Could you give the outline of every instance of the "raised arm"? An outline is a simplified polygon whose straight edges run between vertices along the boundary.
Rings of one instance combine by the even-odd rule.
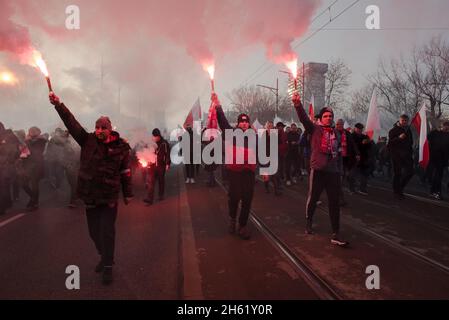
[[[61,103],[59,98],[54,93],[50,93],[50,102],[54,105],[57,112],[67,128],[69,132],[75,140],[82,147],[88,138],[88,134],[84,128],[83,128],[70,111],[63,103]]]
[[[312,133],[314,129],[314,124],[309,117],[303,107],[299,94],[295,92],[292,97],[292,101],[298,116],[306,131],[310,133]]]
[[[232,127],[229,123],[224,113],[221,105],[216,94],[214,92],[211,97],[212,104],[215,105],[215,109],[217,114],[217,121],[219,126],[222,131],[226,129],[232,129]]]

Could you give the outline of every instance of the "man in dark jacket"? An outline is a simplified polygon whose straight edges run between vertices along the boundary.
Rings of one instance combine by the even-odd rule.
[[[309,183],[309,189],[306,207],[306,234],[313,234],[312,224],[317,201],[325,188],[328,196],[329,214],[333,233],[331,240],[331,244],[342,246],[348,245],[348,242],[341,239],[339,235],[340,227],[340,211],[339,196],[341,192],[341,166],[340,135],[333,125],[334,114],[331,108],[323,108],[319,114],[319,122],[315,125],[310,119],[302,105],[299,93],[295,92],[292,97],[292,101],[297,112],[299,118],[305,129],[311,136],[311,169]]]
[[[354,132],[352,134],[352,138],[358,150],[360,155],[358,163],[352,169],[350,173],[349,180],[349,187],[351,192],[355,192],[355,187],[356,177],[359,176],[360,180],[359,194],[368,195],[367,188],[368,179],[371,171],[374,165],[374,144],[372,140],[366,135],[363,132],[364,127],[362,123],[357,123],[354,128]]]
[[[115,231],[115,223],[117,215],[119,193],[122,188],[125,204],[128,204],[132,197],[132,189],[130,163],[130,146],[113,130],[109,118],[101,117],[96,121],[94,133],[89,133],[83,128],[70,111],[59,99],[55,94],[51,93],[49,97],[56,110],[72,136],[81,148],[80,166],[77,189],[78,196],[85,202],[89,233],[101,257],[100,261],[94,271],[103,273],[103,283],[108,284],[112,282],[112,267],[114,263]]]
[[[25,142],[30,154],[27,158],[23,159],[23,165],[25,173],[25,178],[22,182],[23,188],[24,190],[30,198],[30,199],[27,205],[27,210],[32,211],[37,210],[39,206],[39,200],[40,190],[39,185],[41,180],[44,176],[44,153],[48,139],[46,135],[41,135],[41,130],[36,127],[31,127],[28,132]]]
[[[10,189],[11,191],[11,180],[15,162],[18,158],[19,154],[19,142],[17,138],[11,130],[6,130],[0,121],[0,215],[4,214],[7,209],[11,207],[12,203]]]
[[[287,143],[286,168],[286,174],[287,180],[286,182],[287,186],[290,186],[292,182],[296,184],[296,178],[299,173],[299,148],[300,134],[297,127],[295,123],[291,123],[291,130],[287,134]],[[292,171],[293,173],[293,179],[292,176]]]
[[[229,229],[230,234],[235,233],[236,227],[237,212],[239,203],[241,200],[241,210],[239,220],[239,226],[238,233],[241,238],[245,240],[250,239],[251,235],[247,226],[254,190],[256,164],[249,163],[250,154],[256,155],[258,152],[246,144],[241,148],[234,143],[233,145],[225,145],[226,153],[231,148],[233,149],[234,161],[231,163],[225,163],[228,171],[229,187],[228,197],[230,222]],[[250,120],[248,115],[244,114],[239,115],[237,121],[237,128],[232,128],[226,117],[216,94],[212,94],[212,103],[216,106],[217,118],[220,128],[223,132],[228,129],[241,130],[244,132],[247,130],[253,130],[250,126]],[[248,155],[242,164],[236,163],[236,153],[242,152],[245,156]]]
[[[399,200],[404,198],[403,190],[413,175],[413,140],[412,133],[409,126],[409,117],[405,114],[400,116],[399,120],[389,132],[389,137],[388,148],[390,153],[393,166],[394,175],[393,180],[393,190],[395,195]]]
[[[341,165],[342,173],[341,171],[342,181],[342,187],[344,181],[360,159],[360,154],[358,149],[354,141],[351,133],[344,128],[344,123],[345,123],[343,119],[338,119],[336,123],[336,129],[339,133],[341,138],[340,146],[342,161]],[[345,196],[344,198],[343,188],[341,188],[340,199],[340,203],[342,206],[346,205]]]
[[[430,159],[429,160],[429,167],[432,167],[431,184],[431,196],[438,200],[442,200],[441,187],[442,181],[444,174],[444,168],[447,167],[449,158],[449,122],[444,122],[443,125],[442,130],[435,130],[431,131],[428,137]]]
[[[279,178],[283,181],[286,177],[286,159],[288,150],[287,133],[284,131],[286,127],[284,123],[280,122],[279,121],[276,125],[276,129],[278,130],[278,164],[279,162],[278,169],[278,174]]]
[[[160,201],[164,199],[165,185],[165,174],[169,169],[171,163],[170,160],[170,148],[168,143],[161,135],[161,131],[157,128],[152,131],[153,141],[156,143],[157,147],[155,151],[156,155],[156,163],[148,165],[148,173],[147,177],[148,181],[148,197],[144,201],[149,205],[153,204],[154,197],[154,193],[156,181],[158,181],[158,187],[159,199]]]

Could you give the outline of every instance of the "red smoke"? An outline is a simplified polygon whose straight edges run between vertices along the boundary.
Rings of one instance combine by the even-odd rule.
[[[12,1],[6,0],[0,0],[0,51],[5,51],[10,53],[18,57],[30,51],[31,47],[31,42],[28,30],[27,28],[16,24],[11,20],[11,17],[14,13],[14,9],[12,6]]]
[[[292,59],[296,56],[290,45],[293,40],[302,36],[307,29],[312,15],[320,1],[310,0],[223,0],[219,1],[197,0],[184,1],[174,0],[157,1],[153,0],[131,0],[125,1],[99,0],[93,1],[79,0],[75,3],[80,7],[81,17],[81,29],[74,34],[112,40],[118,43],[125,41],[129,37],[141,36],[143,41],[150,41],[156,37],[168,38],[177,45],[185,48],[186,52],[199,62],[216,60],[228,53],[236,51],[244,47],[261,44],[265,46],[268,58],[277,64]],[[17,0],[11,5],[12,1],[0,0],[0,50],[18,54],[25,52],[32,46],[27,28],[12,22],[11,17],[16,13],[31,27],[37,27],[49,35],[58,39],[75,35],[64,28],[65,9],[72,1]]]

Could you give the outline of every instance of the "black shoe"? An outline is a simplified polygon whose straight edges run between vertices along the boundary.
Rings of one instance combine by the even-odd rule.
[[[247,226],[244,226],[239,228],[239,232],[238,234],[241,239],[245,240],[249,240],[251,238],[251,234]]]
[[[153,204],[153,200],[147,198],[142,201],[144,202],[149,206]]]
[[[112,266],[104,266],[103,269],[102,278],[102,282],[104,285],[108,285],[112,283],[113,279]]]
[[[39,206],[36,204],[32,204],[31,206],[27,206],[26,211],[29,212],[33,212],[39,209]]]
[[[336,245],[341,247],[345,247],[349,245],[349,242],[344,240],[341,240],[338,236],[334,234],[331,239],[331,244]]]
[[[159,196],[158,200],[161,201],[165,200],[164,199],[164,196]]]
[[[100,261],[95,268],[95,273],[101,273],[103,271],[104,267],[104,263],[101,261]]]
[[[315,234],[314,233],[312,226],[312,221],[308,220],[306,222],[305,234],[311,235]]]
[[[402,193],[395,193],[394,195],[396,199],[400,200],[404,200],[405,199],[405,195]]]

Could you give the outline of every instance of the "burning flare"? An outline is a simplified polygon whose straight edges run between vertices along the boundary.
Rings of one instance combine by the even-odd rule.
[[[296,79],[297,79],[298,73],[298,62],[296,58],[294,60],[288,61],[285,63],[287,67],[290,71],[293,78]]]
[[[214,82],[215,66],[213,62],[204,62],[203,65],[203,69],[208,72],[210,78],[211,84],[211,88],[212,92],[215,92]]]
[[[211,80],[214,80],[215,68],[215,66],[214,65],[210,65],[205,68],[206,70],[209,74]]]
[[[40,71],[46,76],[44,77],[49,77],[49,74],[45,61],[44,61],[40,52],[36,50],[34,50],[32,56],[32,60],[33,58],[31,65],[40,69]]]
[[[139,162],[142,167],[142,168],[146,168],[148,166],[148,162],[147,161],[143,159],[139,159]]]
[[[8,85],[15,85],[18,81],[18,80],[14,74],[8,71],[2,71],[4,72],[0,72],[0,82],[1,82]]]

